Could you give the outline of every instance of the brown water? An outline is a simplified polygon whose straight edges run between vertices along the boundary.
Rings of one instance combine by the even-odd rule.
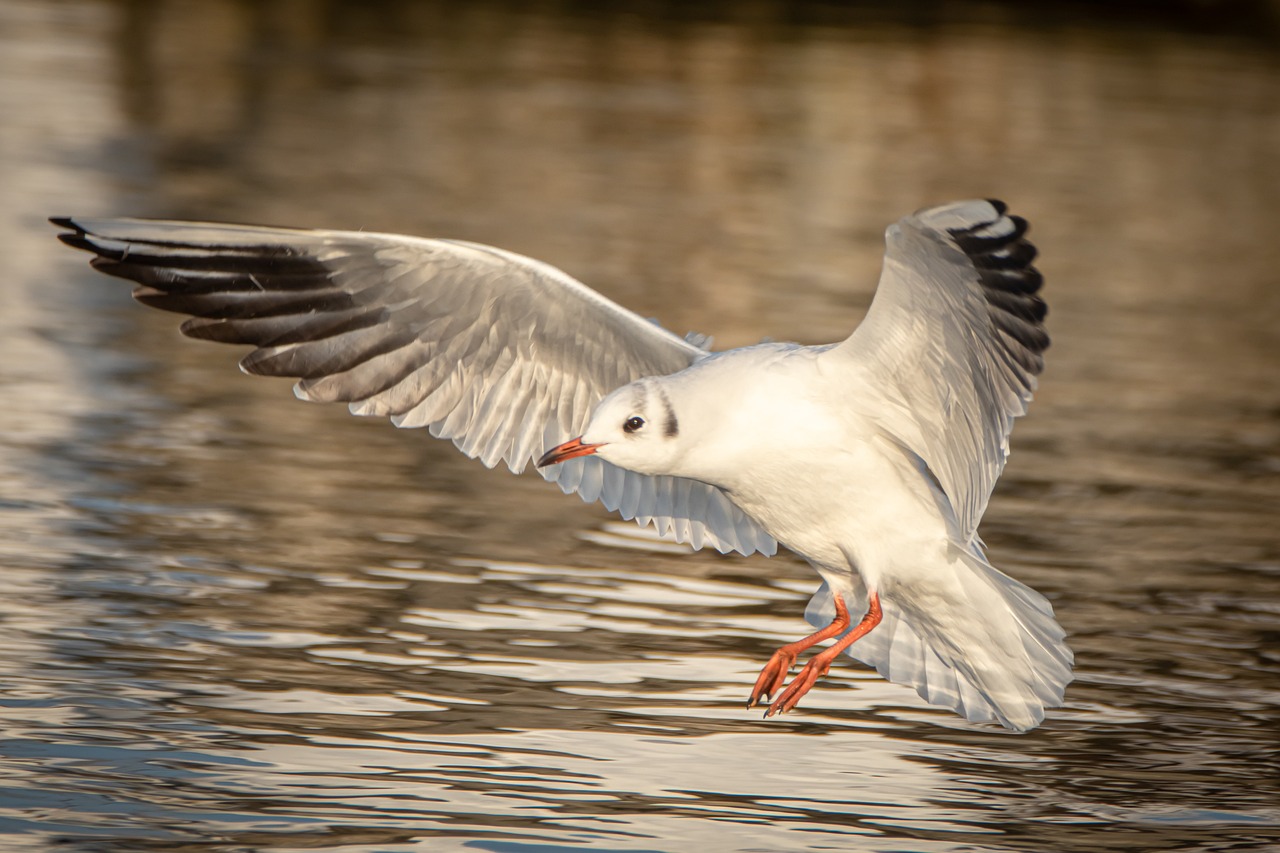
[[[546,6],[202,2],[20,2],[0,1],[0,386],[0,847],[7,850],[660,851],[1258,851],[1280,849],[1280,54],[1271,30],[1202,17],[1088,21],[1070,10],[1029,21],[1006,5],[921,5],[895,19],[834,7],[744,3],[731,15]],[[148,214],[384,230],[482,240],[545,259],[673,329],[711,332],[724,347],[771,337],[817,343],[844,337],[869,303],[887,222],[925,204],[975,195],[1001,196],[1032,221],[1052,306],[1049,370],[982,529],[997,563],[1051,597],[1078,656],[1067,706],[1025,737],[967,724],[848,663],[832,673],[795,714],[766,723],[741,703],[770,650],[807,630],[800,615],[816,580],[800,561],[668,552],[538,479],[487,471],[426,436],[292,401],[287,384],[240,376],[234,350],[189,342],[54,240],[45,215]]]

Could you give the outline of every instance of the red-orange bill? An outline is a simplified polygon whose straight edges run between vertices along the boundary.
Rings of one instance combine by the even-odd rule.
[[[535,466],[539,468],[558,463],[574,458],[595,453],[601,444],[584,444],[579,436],[548,450],[537,462]]]

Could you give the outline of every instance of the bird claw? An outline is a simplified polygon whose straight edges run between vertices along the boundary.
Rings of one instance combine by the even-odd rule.
[[[816,658],[808,663],[769,707],[764,714],[765,719],[793,710],[798,704],[800,700],[829,669],[829,662],[821,662]]]
[[[768,701],[783,685],[788,674],[796,659],[796,655],[785,648],[779,648],[771,657],[764,667],[759,675],[748,700],[747,708],[751,709],[763,701]]]
[[[842,597],[837,596],[835,600],[836,616],[829,625],[801,640],[778,649],[762,669],[748,700],[747,709],[757,706],[762,699],[767,700],[782,687],[787,675],[797,658],[797,654],[824,640],[844,633],[850,624],[848,611]],[[833,660],[850,644],[880,622],[881,615],[878,596],[874,592],[870,594],[868,613],[858,625],[834,646],[811,659],[791,683],[770,705],[764,714],[765,718],[792,710],[820,677],[827,673]]]

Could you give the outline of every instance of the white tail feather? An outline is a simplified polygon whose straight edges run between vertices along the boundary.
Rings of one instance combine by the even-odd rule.
[[[890,591],[881,591],[882,623],[850,647],[848,654],[877,670],[888,681],[913,687],[928,703],[950,708],[970,721],[997,721],[1014,731],[1026,731],[1043,721],[1045,708],[1061,705],[1065,688],[1071,679],[1072,652],[1064,643],[1065,632],[1054,619],[1051,605],[1037,592],[992,567],[976,545],[969,552],[956,547],[949,572],[957,583],[940,585],[937,595],[927,596],[927,605],[916,595],[904,595],[899,602]],[[831,588],[825,581],[807,606],[805,618],[817,628],[829,624],[835,612]],[[867,592],[861,580],[852,575],[842,591],[855,623],[867,609]]]

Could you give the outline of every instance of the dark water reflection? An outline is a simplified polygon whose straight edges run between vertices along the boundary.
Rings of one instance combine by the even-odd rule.
[[[9,2],[0,3],[0,215],[4,215],[0,371],[8,403],[0,412],[0,740],[0,848],[113,850],[996,850],[1267,850],[1280,844],[1280,286],[1280,65],[1267,33],[1214,29],[1057,15],[1034,23],[1005,5],[873,19],[847,9],[760,3],[705,17],[426,4]],[[885,223],[925,203],[977,194],[1004,196],[1033,221],[1053,304],[1051,366],[983,529],[997,562],[1051,596],[1079,656],[1066,709],[1025,737],[968,725],[849,665],[834,673],[797,714],[766,724],[740,703],[771,648],[803,631],[802,606],[815,581],[800,562],[674,552],[533,479],[486,471],[425,437],[290,401],[287,385],[239,376],[234,353],[179,340],[170,319],[145,313],[53,241],[42,217],[64,212],[182,215],[439,234],[495,243],[547,259],[672,328],[709,330],[723,347],[771,336],[814,342],[843,337],[869,301]]]

